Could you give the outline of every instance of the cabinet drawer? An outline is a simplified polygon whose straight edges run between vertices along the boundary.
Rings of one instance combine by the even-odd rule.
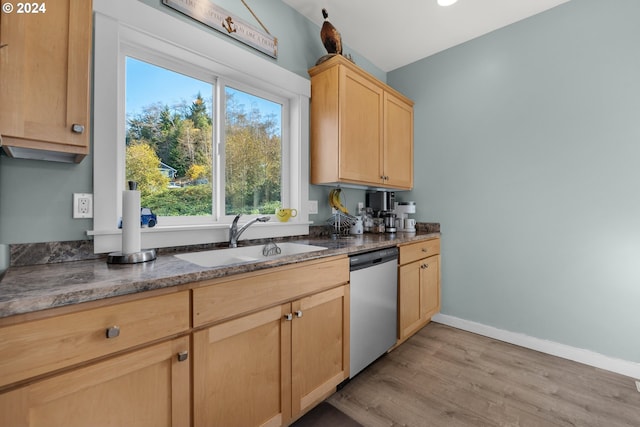
[[[399,251],[399,264],[402,265],[440,253],[440,239],[436,238],[436,239],[427,240],[406,245],[400,246]]]
[[[113,305],[65,315],[8,326],[0,329],[0,387],[8,384],[126,349],[141,344],[176,334],[189,329],[189,298],[188,291]]]
[[[226,281],[193,290],[193,323],[195,327],[222,320],[260,309],[290,301],[299,297],[349,282],[349,258],[343,257],[324,261],[315,261],[268,271],[260,274],[255,274],[234,280]]]

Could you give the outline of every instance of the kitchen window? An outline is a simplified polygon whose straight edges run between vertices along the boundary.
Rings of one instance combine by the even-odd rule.
[[[181,71],[173,70],[127,55],[125,61],[126,70],[125,171],[127,181],[136,181],[141,194],[142,206],[150,208],[166,224],[186,223],[190,217],[209,217],[214,221],[227,215],[273,215],[282,205],[281,196],[283,147],[287,147],[287,141],[283,141],[282,120],[288,109],[286,100],[263,94],[252,88],[239,89],[213,76],[193,77],[186,66]],[[214,140],[214,135],[220,135],[220,141]]]
[[[159,217],[158,226],[142,231],[142,247],[154,248],[227,241],[229,225],[236,213],[242,213],[241,223],[256,215],[272,215],[281,206],[299,209],[298,217],[286,224],[274,220],[249,228],[245,239],[308,234],[308,123],[309,81],[284,69],[253,52],[242,49],[225,39],[214,36],[198,27],[178,20],[170,14],[138,2],[127,2],[126,11],[113,7],[109,0],[95,0],[94,99],[94,229],[88,233],[94,236],[95,253],[121,250],[118,226],[126,180],[139,181],[143,207],[150,207]],[[140,96],[141,87],[152,83],[159,76],[155,91],[158,96]],[[175,86],[185,86],[185,93],[173,94]]]

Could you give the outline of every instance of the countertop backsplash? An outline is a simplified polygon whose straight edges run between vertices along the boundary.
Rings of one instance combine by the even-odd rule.
[[[94,259],[106,258],[107,254],[93,254],[93,240],[82,240],[78,241],[49,242],[39,243],[10,244],[10,267],[47,264]]]

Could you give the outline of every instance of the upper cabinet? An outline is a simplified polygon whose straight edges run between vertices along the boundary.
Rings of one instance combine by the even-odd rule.
[[[396,189],[411,189],[413,185],[413,102],[393,89],[373,77],[342,56],[338,55],[310,69],[311,83],[311,184],[329,184],[344,183]]]
[[[59,0],[45,3],[14,3],[14,13],[0,13],[0,132],[2,147],[9,156],[14,157],[72,162],[79,162],[89,153],[90,98],[90,65],[92,38],[92,2],[88,0]],[[19,14],[19,7],[25,8]]]

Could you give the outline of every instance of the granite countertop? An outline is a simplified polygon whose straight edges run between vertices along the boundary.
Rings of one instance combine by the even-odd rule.
[[[0,282],[0,318],[52,308],[98,300],[106,298],[181,285],[199,281],[270,268],[303,261],[338,255],[347,255],[405,243],[438,237],[440,232],[422,232],[417,233],[375,234],[365,234],[344,239],[318,238],[306,238],[291,240],[296,242],[327,247],[328,249],[272,259],[260,262],[239,263],[221,267],[203,267],[177,258],[171,254],[160,254],[156,260],[145,263],[129,265],[106,264],[105,258],[49,264],[11,267],[6,271]]]

